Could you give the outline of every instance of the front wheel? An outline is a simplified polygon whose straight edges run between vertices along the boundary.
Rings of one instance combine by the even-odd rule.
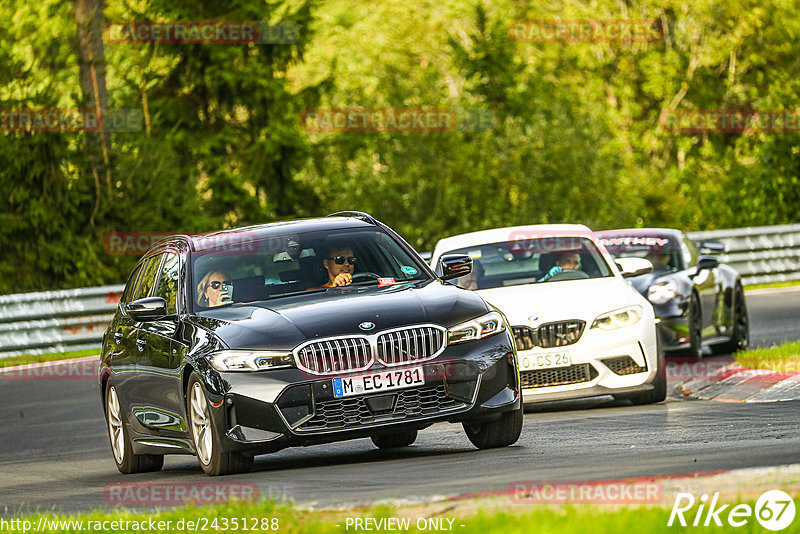
[[[418,432],[415,428],[411,430],[395,432],[390,434],[380,434],[371,436],[372,441],[379,449],[389,449],[409,446],[414,443],[418,436]]]
[[[689,325],[689,346],[685,351],[687,357],[699,359],[702,358],[702,310],[699,299],[695,293],[692,293],[690,300],[688,321]]]
[[[519,409],[512,411],[503,413],[499,419],[493,421],[483,422],[467,422],[463,423],[463,427],[468,438],[473,445],[480,449],[485,449],[509,446],[515,443],[520,437],[523,421],[523,406],[521,405]]]
[[[252,467],[254,458],[245,456],[237,452],[223,452],[219,437],[216,432],[208,402],[202,383],[197,376],[193,375],[190,380],[187,392],[187,411],[189,418],[192,438],[196,454],[203,470],[208,475],[213,476],[230,474],[248,471]]]
[[[110,385],[106,390],[106,397],[105,408],[110,442],[114,459],[118,470],[124,474],[158,471],[164,466],[164,455],[144,455],[134,454],[128,428],[126,426],[123,419],[121,405],[115,387]]]
[[[730,340],[726,342],[713,347],[715,353],[733,353],[738,351],[747,350],[749,346],[749,320],[743,288],[741,284],[737,282],[733,295],[733,304],[732,317],[733,323],[732,334]]]

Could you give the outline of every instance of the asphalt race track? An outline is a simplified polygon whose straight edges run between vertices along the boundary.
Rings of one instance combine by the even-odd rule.
[[[636,407],[605,398],[543,406],[527,413],[521,439],[514,447],[479,452],[470,445],[460,426],[440,424],[423,431],[413,447],[391,452],[378,451],[368,439],[292,450],[258,457],[253,472],[217,479],[213,482],[257,483],[261,495],[292,499],[301,505],[334,506],[366,504],[389,499],[417,501],[439,496],[508,489],[513,481],[590,481],[656,475],[686,475],[697,472],[800,463],[800,402],[748,404],[684,400],[671,395],[664,404]],[[119,475],[112,460],[96,382],[89,379],[0,381],[0,514],[6,516],[49,511],[80,511],[107,506],[104,488],[109,484],[139,482],[208,482],[193,456],[168,456],[162,472],[127,476]],[[800,290],[748,294],[753,344],[758,347],[800,338]]]

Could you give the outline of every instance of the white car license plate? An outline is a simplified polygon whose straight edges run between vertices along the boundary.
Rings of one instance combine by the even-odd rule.
[[[545,369],[552,368],[567,367],[571,365],[571,360],[569,352],[553,352],[551,353],[545,353],[522,356],[520,359],[521,367],[523,369]]]
[[[335,398],[395,390],[425,384],[423,366],[414,367],[367,374],[344,378],[336,378],[332,380]]]

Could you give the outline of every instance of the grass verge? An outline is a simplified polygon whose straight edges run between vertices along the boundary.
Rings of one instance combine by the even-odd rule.
[[[739,352],[734,355],[737,364],[750,369],[765,369],[784,372],[800,372],[800,341],[796,341],[764,349],[756,349]]]
[[[581,534],[589,531],[595,534],[616,534],[634,529],[649,533],[674,533],[679,525],[667,526],[672,507],[627,507],[615,509],[593,505],[568,505],[564,506],[534,505],[505,506],[505,510],[461,510],[454,512],[448,501],[428,506],[427,515],[410,515],[402,509],[385,506],[355,510],[309,511],[269,501],[256,503],[239,503],[199,507],[192,506],[166,511],[142,513],[121,509],[68,516],[49,516],[42,529],[41,514],[20,519],[37,532],[85,532],[91,530],[109,532],[170,532],[245,531],[318,534],[372,531],[385,532],[456,532],[462,534],[525,534],[535,533]],[[724,527],[704,527],[702,531],[748,533],[763,532],[761,525],[751,516],[743,527],[735,528],[725,524],[726,515],[721,516]],[[696,511],[696,507],[684,515],[690,525]],[[359,529],[355,519],[363,520]],[[752,510],[756,501],[749,501]],[[1,531],[17,532],[21,529]]]
[[[51,361],[55,361],[90,356],[99,356],[99,346],[98,349],[89,349],[80,351],[61,353],[50,353],[38,355],[24,355],[5,358],[0,358],[0,368],[4,367],[22,365]]]

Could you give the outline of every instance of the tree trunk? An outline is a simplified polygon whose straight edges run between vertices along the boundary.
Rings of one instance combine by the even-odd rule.
[[[108,94],[106,84],[103,33],[105,0],[75,0],[76,46],[79,63],[79,75],[82,94],[82,108],[93,111],[101,118],[105,118],[108,110]],[[95,206],[89,222],[93,226],[100,207],[100,199],[102,195],[102,189],[100,185],[101,177],[105,178],[107,199],[111,196],[110,151],[109,135],[103,120],[103,127],[97,132],[87,132],[87,138],[90,164],[95,183],[96,195]]]

